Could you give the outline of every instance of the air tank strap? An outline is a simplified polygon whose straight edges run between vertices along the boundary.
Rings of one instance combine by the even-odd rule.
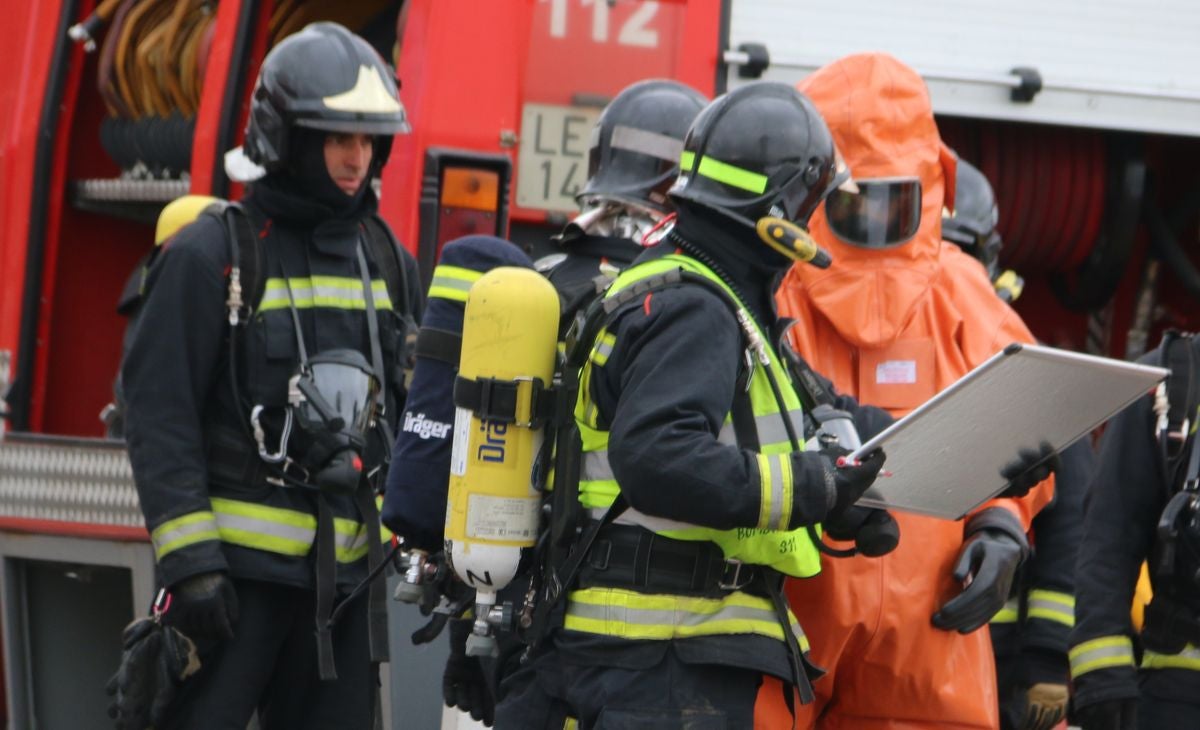
[[[438,360],[457,368],[460,360],[462,338],[460,334],[450,331],[424,326],[419,329],[416,342],[415,357]]]
[[[481,419],[510,423],[527,428],[535,428],[552,419],[556,410],[553,388],[547,388],[541,379],[536,377],[524,377],[510,380],[485,377],[470,379],[459,375],[454,383],[453,398],[456,407],[468,409]]]

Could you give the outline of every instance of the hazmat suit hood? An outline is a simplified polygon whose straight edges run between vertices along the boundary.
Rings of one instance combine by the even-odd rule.
[[[948,206],[946,180],[955,180],[953,155],[940,140],[926,86],[918,74],[888,54],[870,53],[845,57],[816,71],[797,85],[821,111],[855,180],[903,177],[917,177],[922,187],[920,222],[916,234],[904,243],[887,248],[865,248],[843,241],[831,230],[822,204],[811,220],[811,233],[833,256],[834,264],[825,270],[799,264],[791,269],[781,295],[798,286],[804,287],[813,306],[825,316],[845,340],[859,347],[871,348],[891,345],[917,311],[917,306],[938,274],[943,206]]]

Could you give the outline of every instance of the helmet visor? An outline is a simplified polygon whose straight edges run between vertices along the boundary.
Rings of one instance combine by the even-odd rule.
[[[666,205],[665,191],[674,180],[683,146],[682,140],[671,136],[626,125],[615,125],[608,136],[607,147],[602,139],[604,133],[599,124],[593,129],[588,162],[588,180],[576,198],[582,207],[587,205],[589,200],[601,198],[639,203],[660,210]]]
[[[856,180],[857,193],[836,188],[825,201],[825,212],[829,225],[834,234],[847,243],[866,248],[887,248],[901,244],[911,239],[919,229],[921,217],[921,185],[917,178],[889,178],[882,179]]]
[[[406,134],[411,132],[411,128],[403,114],[398,116],[381,118],[368,118],[364,117],[355,119],[339,118],[300,117],[295,120],[295,125],[323,131],[355,134],[359,133],[371,135],[385,135]]]

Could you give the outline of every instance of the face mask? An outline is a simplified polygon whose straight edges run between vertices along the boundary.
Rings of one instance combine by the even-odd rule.
[[[313,484],[325,491],[353,493],[360,483],[367,432],[374,424],[376,397],[379,385],[370,365],[358,350],[338,349],[317,354],[302,365],[289,384],[289,404],[297,425],[309,438],[310,444],[302,459],[308,469]]]
[[[643,238],[663,217],[661,213],[629,204],[606,201],[597,201],[588,205],[571,223],[589,235],[622,238],[640,242]]]
[[[251,420],[262,458],[275,464],[286,460],[293,429],[302,434],[304,445],[291,460],[305,473],[304,482],[323,491],[351,494],[357,490],[362,477],[366,435],[375,423],[375,409],[379,383],[370,365],[358,350],[336,349],[320,353],[304,361],[289,382],[288,403],[279,451],[273,455],[266,451],[259,422],[260,407],[255,407]]]

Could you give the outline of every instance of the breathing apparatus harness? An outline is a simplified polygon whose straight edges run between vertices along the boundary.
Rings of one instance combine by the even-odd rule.
[[[356,349],[340,348],[309,356],[289,275],[281,258],[278,265],[286,287],[300,364],[288,383],[288,403],[277,449],[267,448],[260,418],[264,407],[258,403],[247,409],[239,387],[238,328],[249,323],[251,305],[242,300],[242,262],[237,252],[238,224],[249,230],[250,224],[244,211],[231,203],[223,213],[232,250],[228,281],[229,363],[235,408],[249,415],[241,420],[267,474],[267,481],[282,487],[305,489],[314,494],[317,508],[316,551],[316,617],[320,679],[336,680],[331,630],[345,607],[367,587],[371,660],[377,662],[388,661],[386,597],[378,578],[390,556],[385,557],[380,540],[380,521],[372,481],[385,476],[389,452],[383,448],[381,464],[364,473],[363,457],[369,432],[379,428],[385,445],[392,441],[386,417],[386,372],[381,349],[378,318],[366,255],[361,240],[356,243],[357,262],[363,289],[371,354],[371,364]],[[337,566],[334,521],[326,493],[352,496],[367,534],[368,576],[333,610]],[[310,439],[302,455],[294,459],[288,450],[294,430],[298,430]],[[254,246],[254,271],[261,271],[261,252]]]
[[[554,485],[549,497],[550,528],[543,531],[534,552],[541,557],[517,621],[527,645],[526,657],[534,653],[551,628],[561,622],[560,600],[579,577],[588,555],[601,531],[612,523],[630,506],[620,491],[601,519],[588,521],[579,499],[581,439],[572,414],[579,387],[579,375],[599,331],[613,322],[619,314],[650,293],[689,284],[698,285],[713,293],[736,318],[745,346],[745,365],[732,409],[733,425],[740,444],[755,444],[754,419],[749,397],[749,380],[757,363],[762,366],[793,450],[801,451],[804,442],[790,418],[781,387],[770,367],[769,349],[748,311],[738,301],[746,298],[734,281],[713,258],[671,230],[666,238],[715,273],[730,291],[703,276],[678,268],[641,280],[607,298],[596,298],[585,311],[578,312],[565,340],[565,362],[556,389]],[[764,566],[753,566],[781,624],[792,670],[792,682],[805,703],[813,698],[809,674],[820,675],[807,661],[791,629],[786,598],[782,591],[782,575]],[[836,440],[832,435],[817,437],[825,422],[832,424],[839,415],[854,429],[847,413],[833,410],[833,399],[801,357],[785,357],[787,368],[802,366],[805,377],[794,374],[805,413],[807,431],[827,447]],[[823,543],[814,526],[808,526],[808,534],[819,550],[835,557],[854,555],[855,551],[838,550]]]
[[[794,320],[780,319],[770,335],[792,378],[796,393],[801,402],[805,428],[803,442],[798,437],[790,418],[784,418],[784,425],[794,451],[801,451],[801,442],[809,449],[825,449],[835,447],[854,451],[862,443],[850,413],[836,409],[834,396],[807,362],[791,345],[787,336],[790,328],[796,324]],[[832,262],[829,254],[817,246],[803,228],[778,218],[762,218],[755,226],[761,240],[784,254],[820,268],[827,268]],[[757,356],[764,366],[773,395],[784,412],[782,392],[770,369],[765,367],[767,361],[762,343],[745,310],[738,307],[734,310],[747,341],[747,372],[753,373],[752,357]],[[746,295],[717,261],[701,248],[691,244],[673,229],[665,235],[667,239],[714,272],[734,293],[739,300],[746,301]],[[842,549],[827,545],[813,525],[807,525],[806,530],[811,541],[820,552],[835,558],[853,557],[859,553],[856,548]],[[726,306],[737,305],[725,295]],[[748,400],[742,407],[749,409]],[[749,411],[742,415],[753,416]]]

